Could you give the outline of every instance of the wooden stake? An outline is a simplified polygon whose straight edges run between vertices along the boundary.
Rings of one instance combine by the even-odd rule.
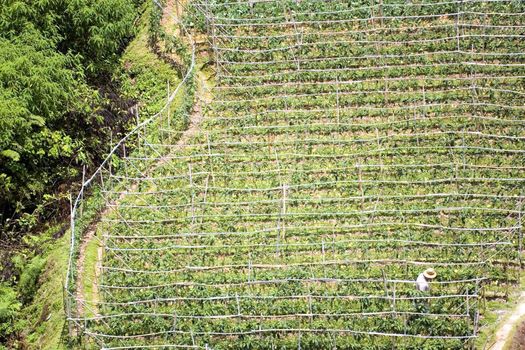
[[[248,270],[249,268],[248,275],[248,282],[251,282],[252,272],[252,264],[251,257],[250,255],[250,259],[248,263]]]
[[[100,172],[100,176],[101,186],[103,190],[104,188],[104,183],[102,171]]]
[[[281,210],[282,230],[282,236],[283,242],[286,238],[286,231],[285,220],[286,210],[287,190],[288,186],[283,184],[282,187],[282,203]]]
[[[171,120],[170,105],[169,100],[170,102],[170,83],[168,79],[167,84],[167,122],[167,126],[169,133],[170,141],[171,139],[171,131],[170,133],[171,127]]]
[[[361,202],[363,208],[364,205],[364,192],[362,182],[362,170],[360,165],[358,164],[357,163],[358,175],[358,186],[361,197]]]
[[[290,16],[291,16],[292,21],[295,34],[295,38],[296,46],[297,47],[292,50],[292,54],[296,64],[297,70],[300,71],[301,69],[300,62],[297,58],[297,48],[299,48],[302,44],[302,32],[300,35],[297,29],[297,22],[296,24],[294,13],[293,15],[293,11]]]
[[[457,50],[459,53],[460,49],[460,43],[459,24],[459,20],[460,10],[462,10],[462,3],[460,0],[459,6],[461,6],[461,9],[458,8],[457,10],[457,14],[455,20],[455,28],[456,34]]]
[[[237,315],[240,317],[242,315],[241,310],[239,298],[238,294],[236,294],[236,298],[237,310]]]
[[[323,272],[325,279],[326,277],[326,268],[325,261],[326,263],[325,246],[325,242],[323,238],[322,240],[322,247],[323,263]]]
[[[193,227],[195,220],[195,209],[194,207],[195,197],[193,189],[192,169],[191,163],[189,163],[188,166],[188,170],[190,186],[191,196],[191,221],[192,229],[193,231]]]
[[[520,201],[518,209],[519,210],[518,215],[518,257],[520,264],[521,267],[522,265],[522,259],[523,239],[522,220],[522,204]]]
[[[310,318],[310,322],[314,321],[313,320],[313,315],[312,302],[312,298],[310,293],[308,296],[308,303]]]
[[[383,6],[383,0],[379,0],[379,4],[378,11],[380,18],[381,16],[380,21],[382,27],[384,25],[383,18],[383,9],[382,4]]]
[[[135,107],[135,111],[137,126],[140,124],[140,119],[139,108],[137,104]],[[137,148],[140,148],[141,137],[141,133],[139,128],[137,131]],[[144,137],[144,130],[142,130],[142,137]]]
[[[336,99],[337,117],[337,124],[340,124],[340,105],[339,88],[339,79],[340,78],[336,77],[336,85],[335,83],[336,89]]]
[[[86,167],[84,164],[83,169],[82,178],[82,182],[80,202],[80,216],[82,216],[83,212],[83,205],[84,191],[85,175],[86,171]]]
[[[124,164],[124,168],[126,176],[127,178],[128,176],[128,169],[127,162],[125,159]],[[126,158],[126,149],[124,141],[122,144],[123,152],[123,157]]]
[[[385,295],[387,297],[389,296],[387,284],[386,275],[385,271],[382,268],[381,272],[382,272],[383,281],[384,285]]]
[[[466,291],[466,316],[469,316],[470,312],[469,297],[469,290],[467,286]]]
[[[215,184],[214,171],[213,156],[212,158],[211,146],[210,141],[209,134],[207,131],[206,136],[208,153],[208,157],[210,164],[210,168],[211,176],[213,184]]]
[[[111,129],[110,138],[110,152],[109,150],[110,154],[113,149],[113,132]],[[111,175],[112,164],[111,160],[110,162],[109,160],[109,169]]]
[[[172,331],[174,332],[176,330],[177,320],[177,316],[176,311],[174,314],[172,326]]]
[[[394,281],[393,286],[393,300],[392,307],[394,314],[396,311],[396,284]]]
[[[70,192],[69,196],[70,208],[70,225],[71,235],[74,235],[75,228],[74,226],[74,222],[75,218],[73,210],[73,205],[72,196]],[[72,321],[68,319],[68,332],[70,337],[74,336],[73,335],[73,328]],[[68,318],[69,317],[71,316],[71,302],[69,297],[66,304]],[[73,240],[72,242],[73,246],[75,243]]]
[[[206,211],[207,198],[207,194],[209,185],[209,181],[210,175],[208,174],[205,180],[205,189],[204,193],[202,206],[201,210],[201,214],[200,223],[202,229],[202,224],[204,219],[205,209]]]

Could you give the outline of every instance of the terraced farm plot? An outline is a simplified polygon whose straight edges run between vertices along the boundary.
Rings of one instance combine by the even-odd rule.
[[[141,153],[125,157],[125,171],[112,175],[113,187],[106,182],[106,195],[117,200],[102,225],[105,242],[99,301],[92,303],[97,315],[83,319],[84,331],[105,349],[174,348],[233,349],[457,349],[471,347],[482,326],[485,297],[505,296],[520,277],[522,239],[521,218],[525,176],[525,3],[521,1],[427,1],[259,0],[245,1],[217,0],[202,2],[197,8],[205,13],[217,71],[213,102],[204,106],[204,120],[199,130],[182,147],[164,123],[156,142],[150,140]],[[416,291],[414,280],[426,267],[434,267],[438,276],[427,293]]]

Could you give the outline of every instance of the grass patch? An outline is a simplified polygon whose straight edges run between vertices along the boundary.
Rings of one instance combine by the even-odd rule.
[[[53,247],[46,256],[46,265],[44,271],[39,278],[40,286],[32,302],[28,307],[24,309],[24,315],[26,319],[27,325],[25,332],[26,340],[30,348],[46,350],[55,350],[66,349],[65,345],[62,339],[63,330],[65,325],[65,318],[63,298],[63,283],[66,274],[69,252],[70,231],[62,237],[57,240]],[[51,231],[59,229],[55,226]]]
[[[83,310],[88,318],[94,316],[94,311],[95,305],[89,305],[89,301],[98,300],[98,295],[96,295],[96,291],[93,284],[96,280],[96,268],[98,252],[98,249],[100,245],[99,236],[99,230],[97,229],[94,235],[93,239],[90,240],[86,247],[85,254],[84,266],[85,266],[82,277],[82,281],[85,299],[88,306]]]
[[[138,33],[136,38],[130,43],[121,60],[121,68],[116,78],[121,82],[121,90],[122,94],[129,98],[139,101],[142,117],[149,117],[160,111],[166,102],[168,82],[173,90],[181,80],[178,71],[168,63],[159,59],[157,55],[151,51],[148,42],[148,20],[151,9],[149,5],[138,22]]]

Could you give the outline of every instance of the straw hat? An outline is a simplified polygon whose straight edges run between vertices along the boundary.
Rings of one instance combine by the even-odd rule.
[[[432,268],[427,268],[423,273],[424,277],[427,279],[434,279],[437,275],[436,271]]]

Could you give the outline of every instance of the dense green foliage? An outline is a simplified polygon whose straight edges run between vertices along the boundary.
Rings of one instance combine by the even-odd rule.
[[[52,248],[52,243],[66,231],[61,224],[49,234],[34,234],[45,231],[44,219],[52,223],[68,212],[69,205],[66,191],[71,190],[70,184],[79,179],[84,165],[90,173],[108,151],[110,140],[118,138],[136,121],[128,109],[141,99],[139,94],[128,94],[126,76],[121,67],[121,55],[128,42],[136,33],[136,22],[140,13],[146,8],[143,0],[0,0],[0,261],[0,279],[3,283],[0,289],[0,344],[8,340],[7,347],[16,347],[26,341],[21,339],[34,330],[24,329],[26,324],[42,324],[44,315],[49,312],[47,304],[30,311],[35,294],[42,284],[41,276],[48,262],[45,253]],[[62,278],[58,275],[55,284]]]
[[[0,129],[2,134],[0,138],[0,155],[2,159],[0,178],[0,195],[4,213],[12,213],[10,206],[14,205],[16,211],[23,211],[36,196],[45,192],[53,182],[71,175],[70,161],[73,157],[79,162],[86,161],[86,155],[82,151],[83,140],[75,137],[77,133],[73,127],[79,124],[76,119],[90,119],[91,106],[95,103],[94,93],[84,82],[80,71],[76,69],[78,62],[74,56],[57,52],[49,42],[37,32],[33,30],[12,39],[0,38]]]
[[[21,300],[26,304],[30,302],[33,298],[38,287],[38,279],[44,267],[46,261],[43,257],[39,256],[35,256],[24,268],[20,277],[18,285],[18,288],[20,292]]]
[[[100,69],[107,65],[114,65],[119,52],[133,33],[133,27],[134,21],[137,17],[137,8],[144,1],[116,0],[77,0],[73,1],[57,0],[1,0],[0,5],[0,31],[6,37],[17,37],[22,32],[32,27],[41,31],[44,36],[52,41],[62,53],[71,51],[80,54],[85,67],[92,73],[98,74]]]
[[[21,306],[21,304],[17,298],[17,295],[15,290],[8,286],[0,283],[0,350],[2,347],[2,341],[6,339],[6,337],[18,330],[15,325],[15,321],[18,317]]]
[[[8,349],[14,348],[55,350],[66,348],[68,340],[63,337],[64,326],[63,281],[67,267],[69,236],[67,223],[59,221],[48,229],[21,237],[17,237],[15,249],[3,249],[8,242],[1,241],[0,253],[11,253],[15,255],[10,259],[3,254],[0,258],[3,262],[1,272],[7,281],[3,286],[5,291],[0,292],[0,305],[16,312],[9,312],[13,317],[0,319],[0,343],[5,342]],[[107,153],[111,129],[113,129],[113,141],[117,137],[120,129],[119,120],[125,124],[128,116],[118,114],[119,100],[104,98],[117,93],[121,95],[121,101],[136,101],[140,108],[141,118],[147,118],[158,112],[166,103],[166,86],[168,81],[171,87],[178,85],[180,72],[151,48],[148,37],[151,2],[141,7],[141,16],[135,23],[135,37],[127,46],[115,67],[110,70],[112,82],[95,91],[93,84],[95,79],[84,69],[84,65],[78,54],[56,55],[65,58],[87,77],[88,84],[78,79],[82,85],[77,92],[87,89],[87,98],[95,102],[86,105],[93,114],[86,114],[84,118],[76,118],[75,122],[84,123],[84,126],[64,125],[64,130],[73,130],[77,133],[85,132],[85,136],[70,139],[84,139],[84,144],[71,157],[87,157],[82,162],[99,164],[97,158],[100,152],[95,151],[100,144]],[[94,220],[105,202],[95,185],[94,191],[83,205],[83,214],[76,224],[77,229],[80,233]],[[36,222],[36,215],[26,215],[17,222]],[[49,205],[41,205],[42,211],[48,216],[53,214]],[[184,128],[185,122],[179,118],[175,118],[178,128]],[[74,165],[68,171],[78,173],[78,168]],[[136,144],[135,139],[131,138],[128,147]],[[119,162],[116,158],[112,165],[116,166]],[[104,85],[106,79],[98,77]],[[56,53],[52,48],[45,52]],[[127,104],[123,102],[121,108],[126,108]],[[191,106],[191,97],[186,102]],[[181,99],[174,101],[179,104]],[[123,131],[127,125],[122,125]],[[100,136],[95,138],[90,135]]]
[[[134,35],[134,22],[137,17],[139,1],[118,0],[82,1],[56,1],[2,0],[0,4],[0,160],[0,220],[4,225],[8,219],[19,219],[21,215],[37,208],[43,202],[45,194],[51,194],[59,183],[78,174],[78,166],[89,165],[108,149],[105,143],[111,129],[119,129],[122,108],[127,104],[115,101],[115,84],[109,82],[112,72],[118,65],[118,58],[127,41]],[[33,224],[36,217],[26,216],[26,220],[16,222],[20,224]]]

